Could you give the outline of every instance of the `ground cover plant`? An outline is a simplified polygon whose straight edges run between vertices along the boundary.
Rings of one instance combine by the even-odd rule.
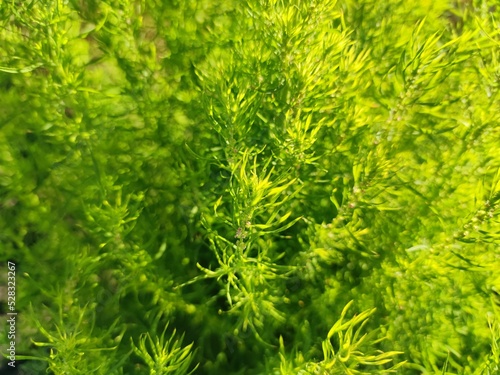
[[[7,285],[8,261],[15,263],[16,362],[8,358],[9,324],[2,332],[0,342],[5,361],[1,371],[22,374],[389,374],[498,374],[500,367],[500,206],[500,4],[492,0],[416,1],[334,0],[197,0],[90,0],[2,1],[0,7],[0,244],[2,285]],[[7,321],[10,304],[4,287],[1,296],[2,323]]]

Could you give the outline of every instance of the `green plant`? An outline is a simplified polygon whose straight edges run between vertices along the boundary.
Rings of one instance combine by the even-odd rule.
[[[376,373],[378,374],[393,373],[405,363],[401,362],[387,369],[369,370],[370,367],[383,365],[392,361],[392,357],[402,353],[394,352],[381,352],[381,351],[370,353],[365,351],[374,347],[382,339],[374,339],[373,337],[376,331],[362,334],[362,330],[370,315],[374,313],[375,309],[356,315],[351,319],[346,322],[343,321],[347,312],[353,301],[350,301],[344,308],[339,319],[328,332],[327,339],[322,342],[324,360],[318,363],[301,363],[299,368],[293,367],[292,362],[285,357],[283,341],[280,341],[281,357],[280,374],[347,374],[351,375]],[[334,335],[338,336],[336,348],[332,343],[332,339]],[[297,362],[303,362],[303,357],[299,354]]]
[[[137,347],[132,343],[135,354],[144,360],[149,368],[151,375],[172,374],[187,374],[192,360],[191,344],[183,348],[180,346],[183,338],[172,342],[175,334],[175,329],[171,338],[165,341],[165,333],[168,327],[168,324],[164,329],[160,337],[158,337],[153,341],[149,333],[142,336]]]
[[[498,371],[499,211],[500,190],[499,113],[499,6],[492,0],[450,1],[300,0],[196,0],[5,1],[0,7],[0,261],[16,263],[17,339],[18,366],[26,372],[128,374],[371,374],[492,374]],[[2,333],[1,349],[11,343]],[[9,307],[1,296],[1,312]]]

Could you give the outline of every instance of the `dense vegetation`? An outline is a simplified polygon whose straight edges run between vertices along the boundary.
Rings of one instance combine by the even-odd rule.
[[[17,368],[27,374],[214,374],[500,374],[500,142],[500,4],[494,0],[455,1],[297,0],[104,0],[4,0],[0,5],[0,247],[2,267],[10,260],[17,264]],[[2,353],[8,345],[7,334],[1,333]]]

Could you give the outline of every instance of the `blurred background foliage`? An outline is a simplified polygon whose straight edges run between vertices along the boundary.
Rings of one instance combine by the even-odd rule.
[[[393,372],[404,374],[493,374],[499,372],[500,236],[499,212],[500,190],[500,37],[500,4],[493,0],[418,1],[326,0],[162,1],[4,0],[0,5],[0,252],[2,263],[12,259],[17,264],[18,364],[24,373],[83,374],[360,374]],[[2,314],[8,308],[2,296]]]

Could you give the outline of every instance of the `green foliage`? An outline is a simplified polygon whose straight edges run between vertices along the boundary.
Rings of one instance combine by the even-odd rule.
[[[179,340],[172,343],[173,337],[165,342],[165,332],[168,326],[166,326],[160,337],[154,341],[149,334],[143,335],[140,339],[138,348],[132,343],[133,349],[135,354],[143,359],[149,367],[151,375],[172,374],[186,374],[192,361],[191,344],[181,349]]]
[[[500,213],[500,48],[500,6],[494,0],[440,1],[311,0],[131,1],[36,0],[20,2],[5,0],[0,7],[0,261],[16,261],[16,307],[19,314],[17,343],[18,365],[25,372],[59,374],[495,374],[499,372]],[[2,350],[9,341],[1,334]]]
[[[395,352],[378,352],[370,354],[366,351],[374,347],[381,339],[374,340],[375,331],[361,335],[363,326],[367,323],[367,318],[377,310],[365,311],[346,322],[343,322],[348,309],[353,301],[350,301],[344,308],[339,319],[330,330],[328,334],[327,339],[322,342],[324,360],[319,363],[310,363],[301,364],[302,369],[298,368],[287,368],[291,362],[285,358],[284,353],[280,353],[282,360],[282,364],[280,370],[280,374],[347,374],[352,375],[373,373],[382,374],[391,373],[404,364],[404,361],[388,369],[365,371],[356,369],[362,368],[362,369],[385,364],[392,361],[392,357],[401,353]],[[332,344],[331,340],[334,335],[338,335],[338,343],[336,349]],[[280,348],[284,349],[282,339],[280,342]],[[303,362],[302,356],[299,356],[299,362]],[[359,328],[355,328],[358,324]]]

